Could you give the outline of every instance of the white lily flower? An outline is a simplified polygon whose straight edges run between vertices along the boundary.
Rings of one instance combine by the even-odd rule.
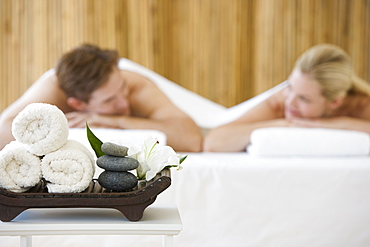
[[[137,175],[139,179],[145,179],[148,181],[155,177],[157,173],[161,172],[166,166],[170,166],[179,167],[180,163],[180,159],[174,150],[169,146],[162,146],[158,144],[157,139],[153,138],[149,138],[144,141],[143,145],[139,152],[136,152],[132,157],[138,160],[139,166],[137,169]]]

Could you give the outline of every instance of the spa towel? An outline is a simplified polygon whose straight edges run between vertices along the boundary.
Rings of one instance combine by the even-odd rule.
[[[9,190],[13,192],[21,193],[26,191],[37,184],[41,179],[41,161],[39,157],[34,155],[27,151],[23,145],[19,142],[13,141],[5,146],[0,152],[0,187]]]
[[[370,149],[370,137],[368,133],[357,131],[336,129],[314,128],[299,128],[277,127],[273,127],[269,128],[262,128],[254,130],[251,134],[250,139],[251,144],[247,148],[247,152],[253,156],[368,156]]]
[[[68,122],[64,114],[60,109],[53,105],[42,103],[32,103],[25,107],[15,118],[12,123],[12,133],[15,139],[20,142],[23,143],[28,151],[36,155],[41,156],[56,150],[65,144],[68,138],[68,133],[69,129]]]
[[[65,193],[82,192],[87,188],[92,180],[95,170],[95,162],[92,153],[82,144],[74,140],[68,140],[64,146],[59,149],[44,156],[41,163],[41,168],[43,176],[47,182],[48,193]]]

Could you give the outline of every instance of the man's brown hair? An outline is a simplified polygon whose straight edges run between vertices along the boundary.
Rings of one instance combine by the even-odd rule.
[[[84,102],[88,102],[92,93],[100,86],[107,81],[109,76],[113,71],[114,67],[118,65],[118,52],[115,50],[103,50],[94,45],[88,44],[84,44],[77,47],[71,51],[63,55],[59,60],[56,67],[56,74],[60,86],[67,96],[68,97],[74,97]]]

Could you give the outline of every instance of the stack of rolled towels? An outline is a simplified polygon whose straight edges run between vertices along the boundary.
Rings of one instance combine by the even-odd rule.
[[[89,185],[92,180],[95,170],[95,164],[93,155],[84,145],[77,141],[73,140],[68,140],[69,129],[68,122],[63,112],[56,106],[44,103],[32,103],[27,106],[17,115],[12,124],[12,133],[15,140],[5,146],[0,152],[0,187],[15,192],[24,192],[28,190],[39,183],[43,177],[47,183],[48,192],[53,193],[71,193],[84,191]]]

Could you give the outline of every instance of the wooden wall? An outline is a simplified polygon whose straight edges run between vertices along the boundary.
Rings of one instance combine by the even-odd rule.
[[[229,107],[241,102],[277,84],[286,79],[296,58],[305,50],[314,44],[323,43],[331,43],[339,45],[347,51],[353,58],[356,70],[361,77],[370,81],[370,0],[0,0],[0,112],[20,96],[43,72],[52,67],[62,53],[84,42],[95,43],[104,48],[116,48],[121,55],[146,66],[172,80],[184,87],[223,105]]]

